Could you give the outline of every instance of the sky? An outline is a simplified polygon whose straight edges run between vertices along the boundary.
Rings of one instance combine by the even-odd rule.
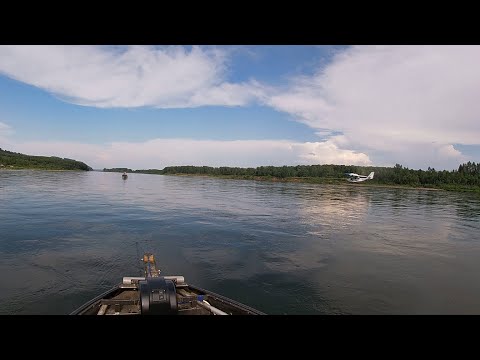
[[[480,46],[330,46],[79,46],[19,46],[1,45],[0,50],[0,148],[33,155],[57,156],[81,160],[96,169],[119,167],[135,169],[161,168],[177,165],[238,166],[242,167],[325,164],[392,166],[398,163],[413,169],[456,169],[460,163],[480,160]]]

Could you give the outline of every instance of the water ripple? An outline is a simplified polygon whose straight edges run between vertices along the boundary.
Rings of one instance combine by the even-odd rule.
[[[268,313],[285,314],[480,313],[480,285],[475,277],[479,270],[480,196],[468,194],[414,190],[265,182],[132,174],[124,182],[117,173],[86,172],[8,171],[0,172],[0,272],[9,275],[0,277],[0,314],[66,314],[92,297],[119,282],[122,276],[139,275],[136,246],[156,253],[160,267],[166,273],[182,274],[192,283],[246,303]]]

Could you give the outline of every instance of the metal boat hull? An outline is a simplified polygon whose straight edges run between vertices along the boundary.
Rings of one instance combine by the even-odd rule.
[[[177,285],[176,292],[178,307],[177,315],[183,315],[266,315],[255,309],[218,294],[212,292],[192,285],[185,284]],[[120,284],[92,299],[71,313],[70,315],[142,315],[140,295],[138,285],[134,284]]]

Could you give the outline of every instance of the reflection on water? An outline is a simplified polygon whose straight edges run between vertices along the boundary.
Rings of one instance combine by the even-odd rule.
[[[430,191],[358,187],[353,184],[340,186],[280,183],[132,174],[124,182],[117,173],[87,172],[0,171],[0,272],[0,310],[1,314],[66,314],[95,295],[119,282],[122,276],[139,275],[135,244],[157,254],[158,262],[165,273],[184,275],[189,282],[233,298],[271,314],[345,314],[480,313],[480,284],[476,280],[480,265],[479,261],[480,199],[479,195]]]

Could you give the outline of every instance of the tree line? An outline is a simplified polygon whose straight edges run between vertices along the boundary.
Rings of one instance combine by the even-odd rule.
[[[28,169],[61,170],[80,170],[89,171],[93,169],[85,163],[71,159],[52,156],[53,157],[27,155],[4,150],[0,148],[0,168],[4,168],[9,169],[13,168]]]
[[[354,173],[366,175],[373,171],[375,175],[373,180],[369,180],[369,183],[373,183],[389,185],[404,185],[422,187],[441,187],[448,188],[465,186],[469,187],[473,186],[480,187],[480,163],[470,162],[459,165],[458,169],[450,171],[446,170],[438,171],[430,167],[426,170],[416,170],[397,164],[393,167],[356,166],[348,165],[308,165],[286,166],[262,166],[254,168],[228,167],[190,166],[174,166],[166,167],[162,170],[157,169],[139,170],[134,170],[123,168],[117,168],[119,172],[131,172],[153,174],[193,174],[219,176],[229,176],[245,178],[253,178],[257,177],[286,179],[287,178],[310,178],[345,179],[345,173]],[[105,172],[113,169],[104,169]]]
[[[125,173],[123,172],[132,173],[135,172],[131,169],[127,168],[113,168],[109,169],[105,168],[102,170],[105,172],[118,172]]]

